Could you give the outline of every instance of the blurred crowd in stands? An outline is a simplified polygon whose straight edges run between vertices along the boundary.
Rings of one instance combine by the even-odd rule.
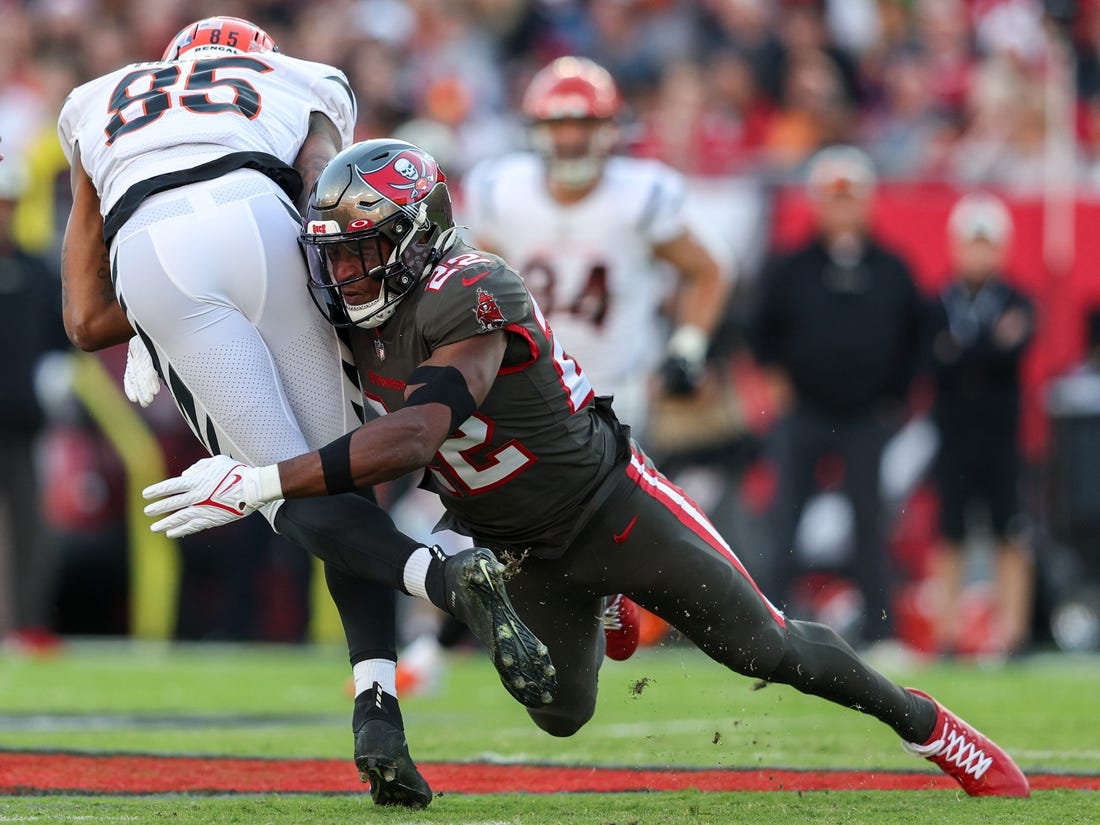
[[[332,0],[308,4],[291,0],[37,0],[0,3],[0,151],[21,176],[10,230],[16,244],[56,271],[62,225],[68,210],[68,171],[56,135],[56,116],[70,88],[128,62],[157,58],[182,25],[206,15],[231,14],[254,20],[289,54],[343,68],[359,100],[358,139],[392,134],[434,152],[461,196],[461,175],[485,156],[523,146],[527,137],[517,102],[532,73],[560,54],[582,54],[610,69],[628,103],[622,118],[623,151],[663,160],[686,175],[701,194],[700,231],[718,244],[723,263],[736,283],[723,344],[728,352],[742,352],[742,328],[751,314],[755,280],[778,234],[775,205],[784,187],[800,185],[814,152],[833,144],[858,145],[872,159],[880,183],[939,184],[958,190],[992,188],[1008,198],[1050,198],[1054,187],[1072,182],[1083,200],[1100,195],[1100,1],[980,0]],[[16,615],[0,594],[0,632],[38,623],[58,632],[125,633],[125,561],[121,469],[78,405],[57,401],[47,372],[39,388],[43,409],[40,460],[48,525],[59,535],[52,616]],[[250,538],[220,530],[190,540],[184,578],[207,612],[181,615],[178,636],[301,640],[309,607],[301,572],[309,564],[260,525]],[[723,487],[707,475],[697,492],[748,564],[759,550],[759,522],[730,515],[753,511],[771,488],[750,468],[759,455],[740,440],[735,452],[709,451],[730,461]],[[678,446],[700,446],[687,427],[668,423],[683,415],[722,436],[760,429],[743,421],[757,386],[743,357],[723,361],[738,410],[722,417],[726,395],[709,396],[704,410],[665,405],[666,419],[654,424],[654,439],[673,463]],[[143,416],[166,445],[172,473],[200,457],[164,394]],[[95,554],[113,559],[118,576],[89,590],[90,574],[71,574]],[[106,352],[100,359],[117,378],[125,352]],[[264,613],[272,592],[294,610]],[[917,244],[943,246],[943,225]]]
[[[848,141],[868,149],[883,178],[934,178],[1036,191],[1042,184],[1042,160],[1054,109],[1050,96],[1068,87],[1059,76],[1068,64],[1051,46],[1052,39],[1073,54],[1077,92],[1068,105],[1083,182],[1092,182],[1100,148],[1100,4],[1087,0],[1074,4],[1028,0],[473,0],[334,0],[312,4],[250,0],[226,3],[159,0],[39,0],[0,5],[0,134],[11,157],[37,157],[53,126],[58,104],[72,85],[130,61],[156,58],[181,25],[206,14],[233,13],[260,22],[289,54],[333,64],[345,70],[360,100],[359,137],[400,133],[421,138],[456,178],[478,159],[523,141],[516,99],[532,73],[558,54],[575,53],[591,57],[611,70],[629,103],[628,142],[638,154],[661,157],[688,174],[742,174],[779,181],[794,175],[817,146]]]

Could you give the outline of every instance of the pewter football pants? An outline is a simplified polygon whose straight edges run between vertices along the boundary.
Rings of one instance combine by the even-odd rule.
[[[670,623],[713,659],[740,674],[782,684],[873,715],[910,741],[926,741],[935,722],[935,709],[867,666],[841,637],[825,625],[788,620],[765,598],[737,558],[695,503],[657,471],[636,445],[629,462],[614,471],[622,476],[607,499],[560,560],[525,558],[508,584],[511,601],[528,626],[549,646],[557,672],[558,692],[554,702],[544,708],[527,710],[537,724],[552,735],[571,736],[591,717],[595,707],[598,671],[603,659],[602,609],[604,595],[623,593]]]

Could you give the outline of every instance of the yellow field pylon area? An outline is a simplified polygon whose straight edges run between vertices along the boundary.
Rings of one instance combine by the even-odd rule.
[[[324,573],[324,564],[320,559],[312,556],[313,570],[310,585],[310,611],[308,631],[309,641],[316,643],[341,643],[345,639],[343,629],[339,615],[328,591]]]
[[[78,352],[72,355],[72,391],[121,458],[126,472],[126,509],[130,572],[130,634],[136,638],[161,640],[172,638],[175,629],[181,565],[180,555],[175,541],[149,529],[150,519],[144,515],[141,491],[147,486],[166,477],[166,466],[161,448],[150,428],[124,396],[120,388],[98,357],[88,353]]]

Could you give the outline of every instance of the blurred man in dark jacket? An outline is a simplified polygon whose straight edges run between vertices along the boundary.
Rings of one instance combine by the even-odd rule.
[[[959,605],[966,567],[963,548],[967,533],[968,506],[977,501],[987,507],[996,544],[994,565],[996,634],[991,652],[1008,652],[1020,646],[1028,635],[1033,572],[1031,556],[1023,536],[1024,527],[1018,490],[1020,471],[1018,432],[1020,413],[1020,362],[1034,332],[1034,308],[1030,300],[1003,280],[1002,274],[1011,231],[1011,217],[1001,201],[986,193],[972,193],[959,200],[949,217],[948,233],[955,278],[942,292],[929,313],[931,353],[936,389],[933,417],[941,436],[936,478],[940,502],[942,543],[934,554],[932,571],[941,599],[937,613],[937,640],[943,652],[953,653],[969,630],[959,624]]]
[[[37,439],[45,425],[45,417],[37,402],[34,387],[34,372],[40,357],[51,350],[68,350],[60,313],[60,278],[43,260],[20,249],[11,232],[14,209],[26,183],[23,171],[12,159],[0,163],[0,351],[5,352],[0,364],[0,380],[4,389],[0,396],[0,521],[0,636],[14,630],[32,634],[49,624],[48,601],[53,562],[45,534],[39,504],[40,482],[34,458]]]
[[[803,247],[769,262],[762,276],[760,302],[752,334],[753,352],[772,380],[781,415],[773,434],[773,456],[779,478],[773,513],[776,545],[771,559],[774,595],[790,599],[791,587],[799,571],[794,545],[796,530],[804,506],[813,489],[819,459],[831,452],[843,459],[843,483],[854,513],[854,555],[844,573],[859,587],[863,600],[863,642],[872,643],[893,638],[890,603],[891,565],[882,537],[880,466],[883,448],[899,418],[916,367],[922,304],[907,264],[872,238],[868,219],[876,181],[873,165],[863,152],[851,146],[834,146],[821,151],[809,165],[808,188],[816,222],[816,235]]]

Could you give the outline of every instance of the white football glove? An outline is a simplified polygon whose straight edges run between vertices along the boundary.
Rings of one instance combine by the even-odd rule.
[[[123,383],[124,392],[128,399],[144,408],[151,404],[161,387],[160,379],[154,367],[151,356],[140,336],[136,335],[129,340]]]
[[[166,516],[150,526],[154,532],[163,532],[170,538],[179,538],[234,521],[252,513],[268,502],[282,498],[281,484],[277,464],[254,468],[222,454],[198,461],[177,477],[159,482],[143,489],[143,497],[147,499],[161,499],[146,506],[143,510],[148,517]]]

